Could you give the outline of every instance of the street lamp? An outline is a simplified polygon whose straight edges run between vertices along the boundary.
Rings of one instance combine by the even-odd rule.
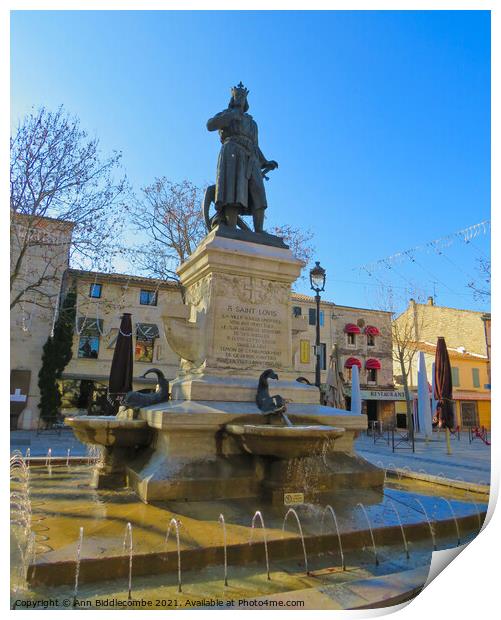
[[[320,355],[321,357],[320,345],[320,292],[324,291],[325,286],[326,274],[325,269],[321,267],[319,261],[315,261],[315,266],[310,271],[310,285],[312,290],[315,291],[316,311],[316,332],[315,353],[316,357],[315,376],[315,385],[320,389]]]

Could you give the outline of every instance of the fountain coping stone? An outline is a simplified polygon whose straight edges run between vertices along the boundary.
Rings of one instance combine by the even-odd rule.
[[[226,375],[202,375],[194,375],[182,376],[174,380],[171,384],[171,399],[176,400],[188,400],[241,402],[254,401],[256,396],[258,381],[255,375],[240,375],[236,376]],[[319,390],[316,386],[308,385],[292,380],[275,380],[269,379],[270,395],[279,394],[286,400],[298,403],[319,404]]]
[[[148,425],[159,430],[166,429],[173,429],[177,426],[204,425],[224,425],[234,421],[241,421],[244,416],[248,418],[249,423],[254,423],[253,417],[264,423],[265,417],[254,402],[204,401],[192,401],[178,400],[141,409],[140,418],[147,421]],[[341,426],[347,430],[360,431],[366,428],[367,420],[365,415],[315,404],[287,403],[287,414],[295,424],[314,424],[334,426]]]

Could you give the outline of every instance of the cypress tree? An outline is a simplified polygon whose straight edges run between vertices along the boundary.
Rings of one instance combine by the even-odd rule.
[[[74,290],[70,289],[64,299],[57,319],[54,326],[53,334],[49,336],[43,348],[42,364],[38,377],[38,384],[40,392],[40,401],[39,406],[41,419],[47,422],[55,421],[59,412],[61,403],[61,395],[57,381],[61,376],[64,369],[72,357],[73,334],[75,321],[75,307],[76,295]]]

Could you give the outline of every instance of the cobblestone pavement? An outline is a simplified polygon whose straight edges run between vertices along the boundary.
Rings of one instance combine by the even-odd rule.
[[[70,451],[70,456],[83,456],[87,454],[87,447],[76,439],[73,432],[70,428],[61,429],[60,435],[53,431],[44,431],[38,434],[36,431],[11,431],[10,436],[10,441],[11,453],[18,448],[24,456],[29,447],[31,456],[46,456],[49,448],[53,457],[66,457],[68,448]]]
[[[491,448],[478,439],[469,444],[467,433],[463,433],[459,441],[455,439],[451,440],[452,455],[447,455],[446,451],[445,434],[434,435],[433,439],[427,443],[421,438],[416,438],[414,454],[411,449],[401,447],[392,452],[391,439],[389,445],[380,438],[374,445],[373,438],[364,433],[354,442],[357,453],[375,465],[382,463],[385,468],[401,468],[406,467],[415,472],[421,471],[431,475],[443,475],[447,478],[480,484],[490,484],[491,460]]]

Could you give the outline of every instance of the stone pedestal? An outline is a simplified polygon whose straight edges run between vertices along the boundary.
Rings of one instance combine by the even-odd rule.
[[[197,377],[204,376],[206,382],[219,376],[218,391],[224,386],[221,380],[235,376],[253,378],[267,368],[273,368],[278,372],[291,369],[292,355],[290,297],[291,284],[298,278],[302,265],[286,247],[275,247],[221,236],[218,230],[211,232],[178,271],[185,294],[185,304],[190,315],[185,319],[179,316],[179,311],[166,307],[163,316],[170,344],[182,357],[180,377],[172,385],[173,400],[197,397],[203,399],[204,393],[192,394],[190,385]],[[223,400],[220,393],[216,400]]]
[[[138,450],[150,444],[152,437],[152,432],[145,420],[136,420],[130,417],[100,416],[77,416],[65,418],[65,424],[73,428],[76,437],[84,443],[99,446],[102,451],[102,458],[94,467],[91,485],[95,488],[99,489],[124,487],[127,479],[126,472],[127,463],[133,461]]]
[[[140,410],[140,416],[155,433],[150,450],[128,466],[128,481],[144,501],[167,499],[217,499],[258,496],[266,492],[265,477],[270,474],[274,495],[281,496],[280,481],[285,479],[276,472],[287,465],[273,465],[273,457],[246,453],[225,428],[227,424],[266,424],[267,420],[255,403],[258,381],[263,371],[271,367],[279,376],[279,381],[269,381],[270,395],[279,394],[288,401],[287,414],[293,424],[323,424],[342,428],[341,436],[329,445],[324,456],[315,457],[317,461],[335,453],[352,455],[354,434],[366,428],[366,416],[319,405],[319,392],[316,387],[298,383],[292,365],[292,316],[290,298],[292,284],[299,276],[302,264],[282,242],[268,235],[233,233],[227,229],[216,229],[210,233],[178,271],[184,291],[185,304],[163,307],[162,316],[169,344],[181,357],[179,375],[171,384],[171,402]],[[335,470],[323,477],[322,489],[335,487]],[[382,478],[368,477],[368,486],[382,485]],[[293,493],[294,480],[286,485]],[[312,497],[316,494],[313,486],[308,493]],[[302,326],[295,326],[296,333]]]
[[[97,489],[114,489],[125,486],[126,482],[126,463],[134,457],[134,451],[126,447],[118,447],[104,446],[102,458],[93,468],[91,486]]]

